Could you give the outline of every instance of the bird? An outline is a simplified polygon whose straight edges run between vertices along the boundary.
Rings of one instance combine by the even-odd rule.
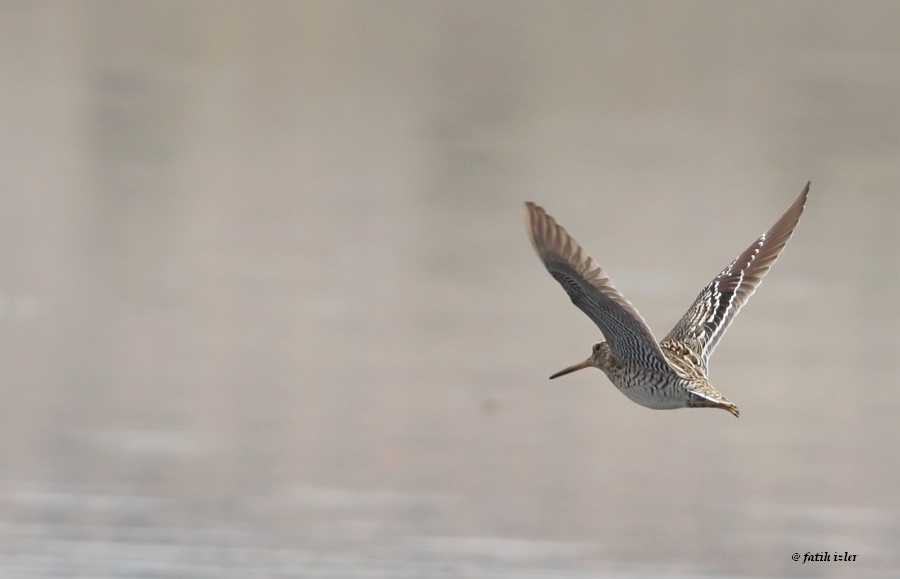
[[[597,325],[606,341],[595,343],[589,358],[549,376],[553,379],[593,366],[604,372],[613,385],[634,402],[651,409],[714,408],[724,409],[736,417],[740,415],[738,407],[712,386],[708,378],[709,359],[727,329],[781,253],[794,231],[804,210],[810,186],[808,182],[799,197],[771,228],[764,233],[705,286],[688,310],[663,340],[658,342],[636,308],[618,291],[602,268],[543,208],[532,202],[526,202],[527,231],[533,247],[551,275],[563,288],[573,303]]]

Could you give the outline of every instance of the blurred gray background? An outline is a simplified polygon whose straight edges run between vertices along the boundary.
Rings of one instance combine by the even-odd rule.
[[[368,577],[405,578],[896,577],[900,569],[900,388],[900,258],[900,5],[894,2],[110,2],[1,1],[0,23],[0,577]],[[742,409],[741,419],[713,410],[652,411],[631,403],[594,369],[549,383],[547,375],[584,358],[601,335],[542,268],[524,233],[522,201],[540,202],[588,249],[662,337],[708,281],[785,211],[809,178],[813,184],[806,214],[781,259],[727,334],[711,363],[711,382]],[[856,562],[794,563],[792,553],[855,553]]]

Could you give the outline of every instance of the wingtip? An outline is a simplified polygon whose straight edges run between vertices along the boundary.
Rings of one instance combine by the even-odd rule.
[[[533,216],[540,210],[540,207],[535,203],[531,201],[524,201],[526,222],[530,224],[533,220]]]
[[[798,202],[805,210],[805,205],[808,198],[808,194],[811,186],[811,181],[808,181],[798,198],[797,202],[795,202],[795,206]]]
[[[525,221],[526,231],[532,246],[543,261],[543,254],[538,242],[537,238],[541,220],[541,213],[545,214],[541,207],[531,201],[525,201]]]
[[[807,199],[811,184],[811,181],[807,181],[807,182],[800,194],[798,200],[804,207]]]

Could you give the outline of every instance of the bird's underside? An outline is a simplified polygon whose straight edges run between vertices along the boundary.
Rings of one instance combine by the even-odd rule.
[[[713,279],[700,293],[682,318],[661,342],[657,342],[649,328],[634,306],[618,291],[602,269],[555,220],[540,207],[530,202],[526,203],[529,238],[548,271],[562,286],[574,304],[598,326],[606,341],[595,345],[591,357],[550,376],[554,378],[590,366],[603,370],[616,387],[635,402],[651,408],[712,407],[725,409],[737,416],[739,410],[708,383],[707,374],[709,358],[734,318],[756,289],[789,240],[803,212],[809,189],[808,182],[802,193],[782,217]]]

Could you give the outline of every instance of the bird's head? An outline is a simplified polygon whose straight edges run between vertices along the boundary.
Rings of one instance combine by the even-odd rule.
[[[550,380],[571,373],[575,371],[590,367],[594,367],[606,371],[610,354],[609,347],[606,342],[600,342],[593,346],[591,356],[584,361],[568,367],[550,376]]]

